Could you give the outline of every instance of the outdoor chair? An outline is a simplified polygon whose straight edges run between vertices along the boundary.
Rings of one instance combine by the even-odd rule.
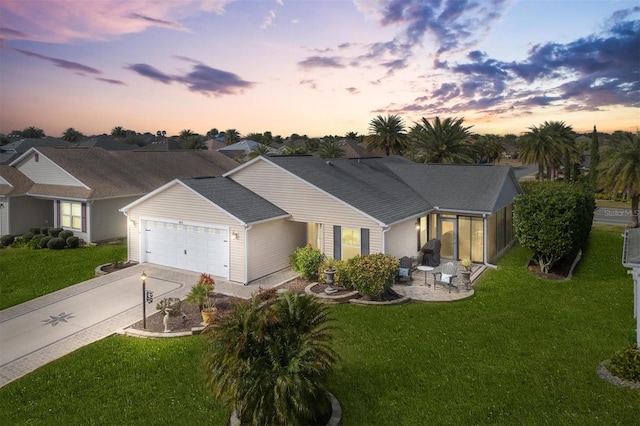
[[[405,256],[399,259],[400,263],[398,274],[397,281],[400,282],[412,281],[412,276],[413,262],[411,258]]]
[[[449,262],[444,264],[441,270],[433,273],[434,279],[434,285],[433,289],[435,290],[437,284],[445,285],[449,287],[449,293],[451,292],[451,288],[455,287],[458,292],[459,288],[453,284],[454,277],[457,277],[457,266],[453,262]]]

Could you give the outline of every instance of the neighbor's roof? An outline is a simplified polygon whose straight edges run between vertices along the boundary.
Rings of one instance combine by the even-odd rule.
[[[265,221],[276,218],[290,216],[287,212],[283,210],[241,185],[229,178],[223,177],[204,177],[200,178],[190,178],[178,179],[184,184],[210,201],[214,203],[234,217],[247,224]]]
[[[513,198],[521,193],[520,188],[510,166],[485,165],[439,164],[414,164],[398,166],[393,165],[389,168],[433,206],[443,210],[484,212],[491,213],[498,211],[512,202]]]
[[[312,185],[337,198],[384,224],[392,224],[412,216],[417,216],[432,210],[432,206],[422,198],[389,169],[390,164],[413,164],[408,160],[398,157],[393,157],[362,159],[338,159],[324,160],[315,156],[271,156],[266,159],[306,181]]]
[[[78,187],[40,184],[34,185],[28,194],[33,195],[94,199],[145,194],[174,179],[200,175],[220,175],[237,166],[236,162],[217,152],[195,150],[175,151],[107,151],[101,148],[61,148],[41,147],[36,150],[59,166],[86,186],[83,191]],[[11,164],[18,164],[27,154]]]
[[[640,267],[640,228],[625,229],[625,234],[623,256],[623,265],[628,266],[633,266]]]
[[[21,172],[13,167],[5,165],[0,165],[0,195],[4,196],[25,194],[32,186],[33,182]]]

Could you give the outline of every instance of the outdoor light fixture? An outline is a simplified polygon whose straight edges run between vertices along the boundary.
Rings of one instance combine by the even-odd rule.
[[[135,227],[136,225],[136,221],[133,219],[130,220],[130,225]]]
[[[144,270],[140,277],[142,281],[142,300],[143,322],[143,329],[146,329],[146,303],[145,305],[146,299],[146,280],[147,276]]]
[[[231,235],[232,240],[237,240],[239,239],[239,235],[238,232],[232,232]]]

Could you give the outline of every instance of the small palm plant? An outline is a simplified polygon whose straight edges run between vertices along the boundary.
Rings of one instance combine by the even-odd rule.
[[[279,425],[286,424],[307,424],[330,410],[327,394],[322,382],[337,359],[337,355],[331,347],[332,340],[326,306],[309,295],[286,292],[262,304],[256,296],[247,304],[238,305],[232,314],[213,328],[206,352],[207,384],[217,398],[222,398],[235,409],[241,424]]]

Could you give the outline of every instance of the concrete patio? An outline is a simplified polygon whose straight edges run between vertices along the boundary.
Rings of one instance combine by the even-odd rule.
[[[404,283],[398,283],[391,288],[401,295],[417,301],[440,302],[454,301],[468,298],[474,295],[473,283],[487,267],[483,265],[473,264],[471,270],[470,283],[468,288],[462,281],[460,272],[464,269],[458,262],[455,262],[458,268],[458,272],[453,281],[453,285],[458,288],[451,289],[442,285],[438,285],[434,289],[434,278],[433,274],[440,271],[446,262],[445,261],[431,271],[424,272],[416,269],[412,271],[411,280]]]

